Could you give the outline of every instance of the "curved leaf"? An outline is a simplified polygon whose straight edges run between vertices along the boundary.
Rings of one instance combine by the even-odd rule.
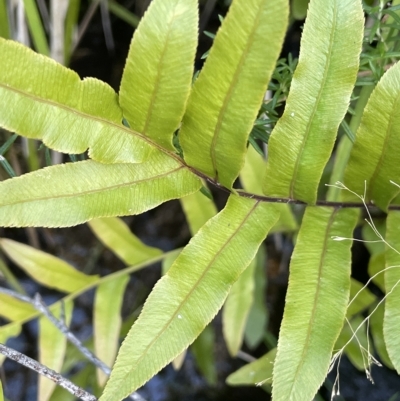
[[[30,276],[40,283],[50,288],[54,288],[67,293],[77,291],[89,284],[97,281],[98,276],[89,276],[77,270],[71,265],[60,259],[52,255],[32,247],[9,239],[0,238],[0,246],[7,256]]]
[[[222,313],[222,326],[224,338],[230,355],[232,356],[236,356],[242,345],[247,319],[254,300],[254,294],[255,280],[254,273],[256,265],[256,258],[255,258],[232,286],[224,305]]]
[[[0,183],[0,226],[39,226],[56,227],[76,225],[97,217],[106,217],[138,214],[155,207],[165,201],[187,195],[201,188],[201,181],[179,162],[160,152],[153,152],[152,156],[146,162],[139,164],[114,164],[106,165],[89,160],[81,162],[64,164],[50,167],[12,179],[7,180]]]
[[[331,154],[339,125],[347,110],[357,74],[362,43],[364,19],[361,0],[334,0],[327,2],[311,0],[302,36],[299,62],[294,74],[284,113],[271,134],[268,146],[268,160],[263,192],[268,195],[302,200],[308,203],[315,203],[318,185],[324,168]]]
[[[400,212],[396,211],[390,211],[387,218],[386,235],[386,240],[392,248],[388,247],[386,251],[386,264],[385,279],[386,295],[384,321],[383,330],[387,351],[395,369],[400,375],[400,337],[398,334],[398,329],[400,322],[400,256],[399,252],[400,248],[400,238],[399,234],[400,220]]]
[[[270,384],[272,381],[272,377],[274,361],[276,356],[277,349],[275,348],[255,361],[248,364],[244,366],[235,372],[229,375],[226,380],[227,384],[234,386],[253,385],[257,385],[261,383]]]
[[[108,218],[94,219],[88,222],[89,226],[99,240],[121,259],[126,265],[134,265],[161,254],[162,250],[148,246],[141,242],[130,230],[126,223],[122,219],[111,217]]]
[[[342,210],[324,207],[307,207],[291,261],[289,283],[283,319],[280,330],[277,356],[274,368],[273,385],[273,401],[311,400],[324,380],[328,371],[332,350],[343,324],[349,295],[350,283],[351,241],[333,241],[332,236],[352,237],[352,232],[357,221],[358,211],[347,209]]]
[[[38,344],[39,354],[39,361],[44,365],[52,369],[57,372],[60,372],[62,368],[67,347],[67,339],[64,333],[63,333],[50,322],[47,317],[41,316],[39,319],[39,340]],[[49,400],[57,385],[55,382],[50,380],[44,376],[39,375],[38,394],[38,399],[41,401],[47,401]],[[73,304],[72,302],[68,302],[63,305],[65,313],[65,322],[68,327],[72,316]],[[53,309],[53,314],[58,318],[60,318],[61,309],[59,304],[58,307]]]
[[[119,101],[124,115],[132,129],[151,138],[157,143],[170,150],[175,150],[172,141],[174,131],[179,127],[184,111],[185,106],[191,87],[198,32],[198,8],[196,0],[154,0],[150,5],[135,32],[130,48],[121,83]]]
[[[97,79],[87,78],[81,81],[77,74],[46,57],[38,54],[18,43],[0,38],[0,52],[2,61],[0,72],[0,98],[2,102],[0,109],[0,126],[29,138],[41,139],[49,147],[61,152],[77,154],[85,152],[89,147],[89,156],[95,160],[107,163],[141,162],[149,156],[154,147],[146,137],[122,125],[122,112],[118,104],[118,98],[112,88]]]
[[[280,52],[288,20],[288,0],[252,0],[242,1],[234,0],[217,34],[206,62],[198,78],[193,86],[179,136],[185,159],[187,163],[230,188],[237,177],[244,162],[247,140],[255,119]]]
[[[99,285],[96,291],[94,309],[94,347],[96,356],[109,366],[113,365],[118,350],[119,342],[119,335],[122,321],[121,316],[121,308],[126,286],[129,281],[129,275],[124,275]],[[97,369],[97,379],[100,386],[103,387],[108,377],[101,369]]]
[[[6,294],[0,293],[0,306],[1,304],[0,312],[0,316],[1,316],[11,321],[16,321],[24,319],[29,316],[35,313],[36,311],[33,306],[17,299]],[[3,330],[3,326],[1,326],[1,330]]]
[[[400,63],[398,63],[388,70],[379,82],[370,97],[362,118],[350,156],[349,162],[345,172],[345,185],[361,196],[364,192],[364,186],[366,181],[366,201],[372,201],[382,209],[386,210],[390,203],[400,192],[400,188],[392,184],[389,180],[398,181],[400,177],[399,148],[400,150],[400,117],[399,113],[400,105]],[[346,191],[343,195],[343,200],[354,200],[355,196]]]
[[[181,204],[187,220],[189,227],[192,236],[196,234],[199,229],[211,218],[217,213],[217,209],[213,201],[207,197],[199,191],[180,199]]]
[[[117,360],[100,401],[119,401],[143,384],[176,356],[191,344],[220,309],[231,287],[254,257],[261,242],[277,219],[279,214],[273,204],[266,204],[232,195],[225,209],[206,223],[183,250],[167,273],[154,287],[144,306],[141,314],[129,332],[120,349]]]

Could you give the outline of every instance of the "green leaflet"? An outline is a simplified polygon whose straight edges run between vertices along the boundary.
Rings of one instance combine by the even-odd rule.
[[[119,342],[119,335],[122,321],[121,316],[121,310],[125,289],[129,281],[129,275],[124,275],[99,285],[96,291],[94,310],[94,347],[96,356],[109,366],[113,364],[118,350]],[[108,377],[102,370],[97,369],[97,379],[100,386],[103,387]]]
[[[217,34],[205,64],[193,87],[184,118],[179,138],[187,163],[230,188],[237,177],[244,162],[247,140],[257,114],[280,51],[287,25],[288,15],[288,0],[254,0],[242,1],[234,0]]]
[[[181,352],[197,337],[220,309],[231,287],[254,257],[261,242],[279,216],[274,204],[266,204],[232,195],[223,211],[208,221],[198,232],[180,254],[165,276],[155,285],[143,308],[142,312],[125,339],[121,347],[111,375],[100,401],[114,401],[121,400],[144,383]]]
[[[78,290],[93,282],[97,281],[98,276],[89,276],[77,270],[71,265],[61,259],[27,245],[8,239],[2,238],[0,241],[0,246],[7,256],[30,276],[40,283],[50,288],[54,288],[60,291],[70,293]]]
[[[0,312],[0,316],[1,316],[11,321],[16,321],[24,319],[29,316],[35,313],[35,310],[33,306],[8,295],[1,293],[0,296],[0,306],[1,304]],[[1,331],[3,328],[1,325]]]
[[[144,261],[161,254],[163,252],[156,248],[148,246],[141,242],[130,230],[123,220],[115,217],[111,217],[107,218],[95,219],[88,222],[88,225],[100,241],[114,253],[127,265],[133,265],[138,264]]]
[[[217,209],[213,201],[205,196],[199,191],[180,199],[181,204],[187,220],[189,227],[192,236],[211,218],[217,213]]]
[[[380,361],[384,363],[388,368],[394,369],[393,365],[387,352],[386,345],[384,339],[383,327],[384,315],[384,304],[380,304],[374,313],[370,317],[369,321],[370,325],[370,331],[373,339],[374,347],[379,357]],[[374,307],[371,307],[369,313],[373,312]]]
[[[165,201],[187,195],[201,188],[201,181],[179,162],[163,153],[156,151],[146,162],[139,164],[117,164],[105,165],[92,160],[49,167],[20,177],[0,182],[0,226],[33,226],[62,227],[75,225],[97,217],[106,217],[138,214],[155,207]]]
[[[350,160],[346,169],[344,181],[346,186],[359,195],[363,195],[366,180],[366,201],[372,201],[383,210],[387,210],[387,208],[392,201],[400,192],[398,187],[390,183],[390,179],[399,182],[400,172],[399,154],[400,144],[400,117],[399,113],[400,105],[400,63],[398,63],[388,70],[377,85],[370,97],[362,118],[350,156]],[[353,194],[346,192],[342,194],[344,200],[356,200]]]
[[[346,317],[349,318],[365,310],[376,300],[376,296],[369,291],[368,288],[364,288],[363,289],[364,285],[355,279],[351,278],[350,295],[350,303],[347,308]]]
[[[67,345],[67,337],[57,328],[54,325],[47,317],[41,316],[39,319],[39,340],[38,344],[39,354],[39,362],[52,369],[59,373],[62,368]],[[41,375],[38,375],[39,384],[38,385],[38,400],[43,401],[48,401],[57,385],[56,383]],[[66,325],[69,326],[72,316],[73,304],[71,301],[64,304],[65,320]],[[53,310],[53,314],[58,318],[60,318],[61,306],[60,304]]]
[[[210,385],[217,385],[217,372],[214,355],[215,352],[214,347],[216,339],[215,338],[215,331],[211,324],[206,326],[197,339],[193,343],[191,346],[191,350],[195,358],[198,367],[202,374]]]
[[[294,74],[284,113],[272,132],[268,147],[268,160],[264,185],[264,193],[270,196],[286,197],[312,203],[316,201],[318,185],[324,168],[330,156],[335,140],[338,127],[346,112],[357,74],[362,43],[364,18],[360,0],[334,0],[327,2],[311,0],[302,37],[299,62]]]
[[[308,3],[309,5],[309,0],[292,0],[291,8],[291,12],[294,19],[298,20],[302,20],[306,17],[307,13]]]
[[[135,32],[130,48],[121,83],[119,101],[124,115],[132,129],[149,137],[164,148],[175,151],[172,141],[173,134],[180,124],[191,87],[198,32],[198,8],[196,0],[172,0],[166,1],[160,0],[152,2]]]
[[[270,351],[257,360],[246,365],[241,368],[227,377],[226,381],[228,385],[237,386],[249,385],[270,384],[272,381],[272,375],[274,362],[276,355],[277,349],[275,348]]]
[[[400,337],[398,334],[398,330],[400,319],[400,256],[399,252],[400,248],[400,239],[398,229],[400,226],[400,211],[390,211],[387,218],[386,235],[386,240],[390,246],[386,250],[386,265],[385,278],[386,294],[384,322],[383,327],[384,337],[389,357],[396,371],[400,374]]]
[[[273,401],[311,400],[326,376],[328,370],[333,347],[343,324],[349,295],[350,283],[351,241],[334,241],[331,236],[342,236],[350,238],[357,221],[358,211],[349,209],[336,209],[324,207],[307,207],[290,265],[289,283],[283,319],[280,330],[277,358],[274,366],[273,387]]]
[[[266,305],[266,295],[267,279],[265,270],[266,262],[266,254],[265,247],[261,246],[256,257],[256,265],[254,275],[254,301],[249,312],[245,330],[245,342],[248,347],[253,350],[260,344],[265,334],[266,325],[269,317]]]
[[[230,355],[232,356],[236,356],[242,345],[247,320],[254,298],[255,279],[254,275],[256,264],[256,258],[254,258],[249,265],[232,286],[224,305],[222,313],[222,326],[224,338]]]
[[[106,163],[141,162],[149,156],[154,147],[146,137],[122,125],[122,112],[118,104],[117,94],[107,84],[92,78],[86,78],[82,82],[77,74],[46,57],[38,54],[18,43],[0,38],[1,67],[0,72],[0,96],[2,103],[0,110],[0,126],[29,138],[41,139],[49,147],[61,152],[77,154],[85,152],[89,147],[89,155],[92,159]]]

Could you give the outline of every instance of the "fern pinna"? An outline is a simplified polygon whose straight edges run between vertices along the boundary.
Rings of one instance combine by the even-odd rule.
[[[334,349],[344,342],[351,318],[368,306],[375,313],[374,327],[380,327],[385,341],[378,350],[400,374],[400,338],[396,335],[400,322],[399,241],[400,127],[400,66],[392,53],[393,65],[373,88],[356,87],[364,41],[364,16],[361,0],[310,1],[301,41],[301,51],[282,116],[273,128],[265,156],[248,144],[251,132],[258,114],[280,54],[289,18],[288,0],[234,0],[198,77],[192,82],[198,31],[198,5],[196,0],[154,0],[134,33],[118,94],[98,79],[80,79],[76,73],[12,41],[0,39],[0,126],[25,137],[40,140],[49,148],[69,154],[88,152],[88,160],[47,167],[0,183],[0,225],[6,227],[65,227],[88,222],[94,233],[128,265],[126,269],[105,277],[79,275],[71,266],[47,254],[4,238],[0,245],[6,255],[25,269],[34,279],[47,286],[61,285],[70,317],[74,297],[91,288],[97,288],[95,307],[95,350],[111,365],[114,361],[121,322],[119,312],[128,274],[151,263],[173,257],[172,265],[156,285],[121,346],[109,380],[99,372],[99,382],[105,386],[100,401],[118,401],[129,395],[182,353],[196,339],[223,306],[224,333],[230,354],[238,354],[260,275],[256,261],[263,258],[262,242],[270,231],[296,231],[298,226],[289,204],[304,204],[305,208],[290,265],[289,285],[277,348],[252,365],[254,382],[272,383],[273,400],[312,400],[327,375]],[[180,198],[194,237],[181,252],[169,255],[141,243],[116,216],[138,215],[168,200]],[[387,243],[374,253],[380,257],[375,274],[387,296],[383,310],[375,295],[363,296],[350,276],[351,239],[363,208],[379,208],[388,214],[383,241]],[[2,343],[19,332],[21,324],[37,316],[37,312],[2,293],[0,314],[11,321],[0,328]],[[202,194],[210,184],[231,192],[225,208],[217,214],[213,202]],[[366,108],[355,112],[349,127],[345,119],[354,92]],[[325,198],[316,196],[325,183],[344,183],[329,188]],[[361,305],[348,307],[350,294],[360,296]],[[338,129],[344,126],[348,132],[337,141]],[[233,383],[243,381],[243,376],[228,379]],[[398,17],[396,5],[388,15]],[[51,310],[60,314],[59,302]],[[54,362],[60,370],[62,358]],[[326,169],[331,159],[334,168]]]

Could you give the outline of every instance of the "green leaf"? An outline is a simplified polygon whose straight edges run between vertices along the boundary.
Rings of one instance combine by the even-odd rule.
[[[376,296],[369,291],[368,288],[364,288],[363,284],[354,279],[351,279],[350,296],[350,300],[351,302],[347,308],[346,317],[349,318],[365,310],[376,300]]]
[[[264,247],[261,245],[256,257],[256,265],[254,275],[254,301],[249,312],[245,330],[245,341],[247,346],[252,349],[259,345],[264,336],[265,331],[268,318],[268,311],[266,307],[266,301],[265,297],[266,291],[267,281],[265,269],[266,263],[266,253]]]
[[[349,209],[336,209],[324,207],[308,207],[305,212],[290,265],[289,283],[283,319],[280,330],[277,356],[274,368],[273,389],[273,399],[277,401],[284,400],[311,400],[324,380],[328,371],[332,350],[343,324],[349,295],[350,283],[351,241],[336,241],[331,238],[337,236],[351,237],[358,215],[358,211]]]
[[[268,195],[302,200],[308,203],[315,203],[319,183],[325,166],[331,154],[339,125],[346,113],[357,75],[362,42],[364,17],[360,0],[335,0],[327,2],[311,0],[302,36],[300,55],[298,64],[294,74],[284,113],[272,132],[268,146],[268,160],[263,192]]]
[[[7,0],[0,0],[0,37],[9,38],[11,37],[7,9]]]
[[[223,211],[208,221],[198,232],[180,254],[165,276],[155,285],[143,308],[142,312],[125,339],[121,347],[110,378],[100,401],[119,401],[142,385],[163,367],[192,343],[220,309],[231,287],[254,257],[260,244],[279,215],[274,205],[232,195]]]
[[[383,327],[384,313],[384,305],[382,302],[377,308],[374,312],[370,317],[369,321],[371,334],[373,339],[374,347],[381,361],[389,368],[394,369],[394,368],[386,349],[386,345],[384,339]],[[373,309],[372,307],[369,312],[372,313]]]
[[[222,313],[222,326],[224,338],[230,355],[234,357],[239,351],[242,345],[247,319],[254,300],[254,289],[255,285],[254,278],[254,274],[256,263],[256,257],[241,275],[238,280],[234,283],[225,302]]]
[[[148,246],[143,243],[132,233],[127,225],[122,219],[111,217],[105,218],[91,220],[88,224],[91,229],[99,240],[121,259],[125,264],[130,265],[138,264],[155,256],[159,255],[163,252],[156,248]]]
[[[196,0],[153,0],[134,34],[121,82],[119,101],[124,115],[132,129],[147,136],[160,145],[167,149],[175,151],[172,141],[173,135],[178,128],[184,113],[186,103],[191,87],[198,32],[198,7]]]
[[[291,10],[293,17],[297,20],[302,20],[306,18],[308,5],[310,0],[292,0],[292,6]]]
[[[387,218],[386,235],[386,241],[391,245],[386,248],[386,265],[385,278],[386,294],[385,309],[384,324],[383,328],[385,341],[389,357],[396,371],[400,374],[400,337],[398,334],[398,329],[400,321],[400,256],[399,252],[400,248],[400,238],[398,229],[400,226],[400,211],[390,211]]]
[[[215,362],[214,357],[214,346],[216,341],[214,328],[208,324],[191,346],[191,350],[195,358],[197,366],[202,374],[210,385],[217,385],[217,371]]]
[[[365,321],[359,330],[358,328],[363,321],[363,317],[361,315],[357,315],[348,322],[346,322],[335,345],[335,350],[340,349],[345,346],[344,351],[354,367],[361,371],[368,369],[370,364],[370,361],[367,354],[367,350],[372,353],[373,353],[372,345],[370,344],[366,329],[366,325]],[[358,329],[355,337],[354,332]]]
[[[66,351],[67,339],[65,335],[49,321],[47,317],[41,316],[39,319],[39,340],[38,344],[39,354],[39,361],[46,366],[58,372],[61,371]],[[47,401],[49,400],[57,385],[56,383],[41,375],[39,375],[38,394],[38,399],[41,401]],[[72,317],[73,303],[71,302],[64,303],[65,319],[65,324],[68,326]],[[51,312],[58,318],[60,318],[61,310],[60,305]]]
[[[122,111],[118,104],[118,97],[111,87],[97,79],[87,78],[81,81],[77,74],[46,57],[38,54],[18,43],[0,38],[0,53],[2,57],[2,66],[0,70],[0,98],[2,102],[0,109],[0,126],[29,138],[41,139],[48,147],[61,152],[76,154],[84,153],[89,147],[89,155],[92,159],[106,163],[141,162],[147,158],[154,148],[148,138],[122,125]]]
[[[94,309],[94,347],[96,356],[109,366],[113,365],[119,346],[119,335],[122,321],[121,316],[121,310],[125,289],[129,281],[129,276],[125,275],[101,284],[96,291]],[[108,377],[102,370],[97,369],[97,379],[100,386],[103,387]]]
[[[398,157],[398,150],[400,146],[400,116],[398,112],[400,105],[400,62],[387,71],[375,88],[370,97],[362,118],[361,123],[356,135],[356,140],[351,152],[349,162],[345,174],[345,185],[359,195],[363,195],[366,181],[366,201],[372,201],[385,211],[393,199],[400,193],[400,189],[389,181],[398,181],[400,176],[400,165]],[[342,195],[344,200],[356,200],[353,194],[346,192]]]
[[[232,386],[255,385],[264,384],[268,384],[272,383],[272,378],[274,362],[276,355],[277,349],[275,348],[255,361],[248,364],[244,366],[235,372],[229,375],[226,380],[227,384]]]
[[[0,312],[0,316],[1,316],[11,321],[16,321],[24,319],[29,316],[36,312],[33,306],[25,302],[19,300],[6,294],[0,293],[0,306],[1,304]],[[0,328],[3,329],[3,326]]]
[[[0,241],[0,246],[7,256],[30,276],[40,283],[50,288],[54,288],[67,293],[76,291],[97,280],[98,276],[89,276],[82,273],[66,262],[56,257],[27,245],[8,239],[2,238]]]
[[[255,0],[241,1],[237,0],[232,2],[230,9],[217,34],[209,55],[201,72],[192,89],[180,134],[180,141],[187,163],[230,188],[237,177],[243,165],[248,137],[252,128],[280,52],[288,20],[288,0]]]
[[[32,37],[35,47],[37,51],[45,55],[49,55],[50,52],[43,24],[41,20],[38,8],[36,1],[32,0],[23,0],[25,11],[26,18],[28,23],[30,33]]]
[[[0,226],[44,226],[51,227],[72,226],[99,217],[106,217],[138,214],[155,207],[165,201],[187,195],[198,190],[201,185],[201,181],[179,162],[160,152],[153,152],[152,156],[145,162],[140,164],[118,164],[106,165],[89,160],[75,163],[53,166],[0,183]]]
[[[385,261],[385,253],[383,252],[381,253],[375,254],[371,256],[368,265],[368,273],[370,277],[376,276],[371,280],[385,293],[385,278],[384,273],[386,259]]]
[[[211,218],[217,213],[217,209],[213,201],[205,196],[204,194],[199,191],[187,196],[180,199],[181,204],[187,220],[189,227],[192,236],[196,234],[199,229]]]

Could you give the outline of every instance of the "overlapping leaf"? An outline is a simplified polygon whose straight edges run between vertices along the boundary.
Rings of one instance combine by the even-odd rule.
[[[273,401],[304,400],[311,400],[323,381],[328,371],[332,350],[344,321],[350,288],[350,264],[351,260],[350,241],[333,241],[332,236],[342,236],[350,238],[357,220],[358,211],[347,209],[341,210],[323,207],[307,207],[291,261],[289,283],[283,319],[281,326],[273,379]]]
[[[400,248],[400,239],[399,235],[400,219],[400,211],[390,211],[387,218],[386,236],[386,240],[390,246],[386,251],[386,266],[385,277],[386,295],[384,321],[383,328],[385,341],[389,357],[396,371],[400,374],[400,337],[398,334],[398,329],[400,322],[400,256],[399,252]]]
[[[130,48],[121,83],[119,101],[125,117],[129,123],[131,128],[149,137],[167,149],[175,150],[172,141],[173,134],[180,124],[191,85],[198,32],[198,11],[197,0],[170,0],[152,2],[135,32]]]
[[[225,209],[206,223],[192,239],[185,249],[180,254],[165,276],[157,283],[145,304],[141,314],[131,329],[121,347],[109,381],[101,398],[102,401],[120,400],[139,387],[185,349],[200,333],[215,315],[222,305],[232,285],[254,257],[261,242],[280,214],[275,210],[274,205],[264,204],[254,200],[231,196]]]
[[[45,252],[24,244],[8,239],[2,238],[0,241],[0,246],[7,256],[19,266],[30,276],[40,283],[50,288],[54,288],[68,293],[76,291],[96,281],[99,277],[95,276],[89,276],[78,271],[74,267],[62,260]]]
[[[222,315],[223,331],[225,341],[229,352],[231,356],[236,356],[242,345],[247,319],[254,300],[254,289],[255,285],[254,278],[254,273],[256,265],[256,257],[241,275],[238,280],[234,283],[225,302]]]
[[[18,43],[0,38],[1,67],[0,72],[0,98],[7,107],[0,107],[0,126],[24,136],[43,140],[47,146],[61,152],[78,154],[85,152],[89,147],[89,156],[95,160],[108,163],[141,162],[147,158],[154,148],[146,137],[122,125],[122,112],[118,104],[117,95],[107,84],[92,78],[86,78],[82,82],[77,74],[46,57],[38,54]]]
[[[44,365],[57,372],[61,371],[63,364],[67,346],[67,339],[65,335],[45,316],[41,316],[39,319],[39,340],[38,344],[39,354],[39,361]],[[57,385],[56,383],[41,375],[39,375],[38,394],[38,399],[41,401],[48,401]],[[64,304],[62,309],[64,313],[65,324],[68,326],[72,316],[73,302],[68,302]],[[61,305],[60,305],[52,311],[57,318],[61,318]]]
[[[213,46],[199,77],[194,84],[190,97],[180,133],[180,140],[187,163],[217,180],[227,187],[231,187],[243,164],[248,136],[256,117],[269,80],[280,52],[286,29],[288,16],[288,0],[250,0],[245,2],[236,0],[232,3],[229,12],[216,36]]]
[[[363,115],[360,126],[357,132],[356,139],[345,174],[345,185],[359,195],[363,195],[366,181],[366,201],[370,200],[384,210],[400,192],[398,187],[390,183],[390,180],[398,182],[400,175],[399,153],[400,145],[400,116],[398,111],[400,107],[400,63],[398,63],[388,70],[382,78],[371,95]],[[344,192],[343,200],[355,200],[354,195]]]
[[[133,234],[123,220],[118,218],[110,217],[108,218],[94,219],[88,222],[88,225],[100,241],[119,257],[125,264],[130,265],[138,264],[155,256],[159,255],[163,252],[156,248],[145,245],[142,241]]]
[[[129,276],[125,275],[116,278],[102,284],[97,288],[96,292],[94,310],[94,346],[96,356],[109,366],[113,364],[116,356],[119,344],[119,337],[122,319],[121,316],[121,308],[126,286],[129,280]],[[103,387],[108,377],[103,371],[97,368],[97,377],[99,385]]]
[[[49,167],[17,178],[4,181],[0,183],[0,226],[39,226],[58,227],[75,225],[97,217],[106,217],[137,214],[153,208],[161,203],[174,198],[178,198],[194,192],[200,188],[201,181],[179,162],[156,150],[146,162],[139,164],[113,164],[107,165],[91,161],[86,161]]]
[[[331,154],[339,125],[347,110],[357,74],[363,35],[363,12],[360,0],[335,0],[327,2],[311,0],[302,37],[299,62],[294,74],[284,113],[271,134],[268,149],[268,162],[264,185],[264,191],[266,195],[299,199],[309,203],[315,203],[318,185],[324,168]]]

